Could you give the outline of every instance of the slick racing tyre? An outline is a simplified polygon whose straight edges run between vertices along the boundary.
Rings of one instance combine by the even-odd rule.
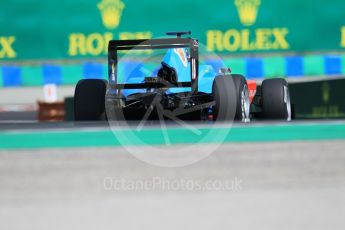
[[[291,120],[292,113],[291,108],[290,95],[288,85],[285,79],[280,79],[268,79],[263,81],[261,89],[262,91],[262,101],[263,117],[267,119],[272,119]]]
[[[215,78],[212,89],[213,97],[215,104],[215,120],[225,121],[233,119],[238,120],[245,121],[249,121],[250,117],[250,104],[249,93],[247,83],[245,79],[242,75],[233,74],[228,76],[219,76]],[[230,111],[235,109],[235,113]]]
[[[74,100],[74,117],[76,121],[90,121],[105,120],[105,96],[107,84],[107,81],[99,79],[84,79],[79,81],[75,89]]]

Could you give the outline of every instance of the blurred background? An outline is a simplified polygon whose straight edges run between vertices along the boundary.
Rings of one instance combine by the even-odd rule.
[[[213,4],[207,2],[178,0],[165,3],[156,0],[144,1],[112,0],[52,0],[48,1],[34,0],[3,0],[0,9],[0,106],[0,119],[38,119],[39,101],[62,101],[73,96],[75,85],[80,78],[107,78],[107,44],[110,39],[134,39],[151,38],[164,36],[167,31],[192,31],[192,35],[207,47],[208,51],[217,53],[233,71],[260,82],[263,78],[286,77],[291,84],[291,92],[296,111],[296,116],[302,118],[331,118],[345,117],[345,105],[340,98],[344,98],[345,52],[345,19],[343,15],[345,8],[345,2],[341,0],[331,0],[326,3],[320,0],[288,1],[260,0],[220,0]],[[55,119],[71,119],[71,98],[68,103],[60,104],[61,108],[69,104],[69,109]],[[216,67],[220,64],[210,59],[207,63]],[[44,91],[43,85],[48,85]]]

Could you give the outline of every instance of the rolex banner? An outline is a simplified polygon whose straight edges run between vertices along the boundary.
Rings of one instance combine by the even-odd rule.
[[[304,82],[293,83],[289,84],[290,93],[292,102],[294,106],[295,114],[296,118],[345,118],[345,90],[344,92],[345,84],[345,79],[332,79],[334,80],[327,79],[327,80]]]
[[[139,1],[127,0],[70,0],[66,1],[56,0],[2,0],[0,11],[0,61],[35,60],[39,61],[105,57],[107,50],[107,42],[111,39],[134,39],[158,37],[165,35],[166,31],[191,30],[193,37],[197,38],[211,51],[221,54],[280,53],[345,51],[345,0],[285,0],[281,1],[273,0],[219,0],[215,1],[179,0],[170,1],[152,0]]]

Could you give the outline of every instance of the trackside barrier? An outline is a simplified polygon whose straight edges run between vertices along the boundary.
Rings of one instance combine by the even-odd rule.
[[[74,97],[66,97],[64,101],[64,105],[65,115],[64,120],[67,121],[74,121]]]
[[[294,105],[295,117],[297,119],[316,119],[339,118],[345,118],[345,77],[344,79],[324,80],[308,82],[291,83],[289,84],[291,100]]]
[[[229,57],[223,58],[223,62],[216,60],[209,59],[201,61],[201,65],[205,64],[210,65],[216,70],[223,66],[224,64],[232,69],[234,73],[242,74],[249,79],[254,79],[269,78],[283,76],[287,78],[294,77],[307,77],[334,76],[345,75],[345,54],[323,54],[325,55],[284,56],[236,57]],[[85,79],[93,78],[102,79],[107,79],[108,70],[105,61],[99,62],[88,62],[76,64],[59,63],[61,64],[14,65],[0,66],[0,88],[5,87],[10,87],[41,86],[47,84],[54,84],[58,86],[63,85],[76,85],[79,79]],[[126,73],[126,69],[134,69],[133,64],[138,66],[136,70],[140,69],[141,65],[135,62],[127,62],[126,65],[119,65],[119,77],[123,77],[120,73]],[[146,63],[146,68],[151,69],[149,65],[156,65],[159,63]],[[141,76],[144,74],[139,71],[134,74]]]

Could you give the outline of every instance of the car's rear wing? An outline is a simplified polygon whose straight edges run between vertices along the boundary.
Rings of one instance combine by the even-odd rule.
[[[178,37],[176,38],[148,39],[134,40],[113,40],[109,41],[108,50],[108,78],[111,88],[119,90],[126,89],[136,89],[159,88],[170,88],[191,87],[193,92],[197,93],[198,89],[198,69],[199,63],[198,44],[198,40],[190,38],[182,38]],[[173,48],[190,48],[190,55],[189,59],[190,63],[190,82],[177,82],[173,83],[161,82],[154,82],[122,84],[118,84],[117,80],[118,78],[117,63],[118,65],[118,50],[134,50],[157,49],[170,49]]]

